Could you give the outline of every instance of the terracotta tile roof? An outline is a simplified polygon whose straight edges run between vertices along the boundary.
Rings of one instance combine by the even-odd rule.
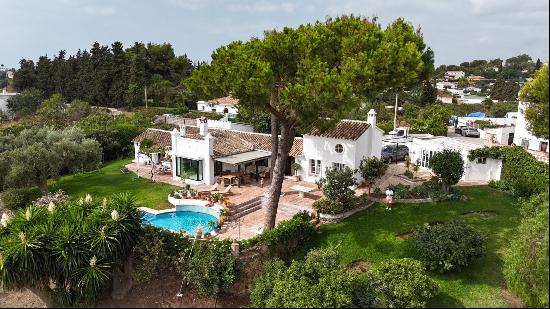
[[[212,99],[207,101],[210,103],[226,105],[238,105],[240,100],[231,96],[227,96],[225,97]]]
[[[213,157],[220,157],[256,150],[271,151],[271,134],[255,133],[229,130],[215,129],[209,129],[209,133],[214,137],[213,146]],[[143,132],[132,141],[136,142],[140,142],[145,139],[151,139],[155,145],[165,146],[171,146],[171,132],[163,130],[149,128]],[[303,155],[303,139],[297,136],[290,151],[290,156],[298,156]],[[202,140],[205,138],[199,132],[199,128],[194,126],[186,126],[186,138]]]
[[[356,140],[368,129],[370,125],[366,121],[350,120],[340,120],[334,128],[324,132],[320,132],[319,130],[315,129],[306,135],[318,136],[322,137],[339,139]]]
[[[143,132],[132,140],[133,142],[137,142],[139,143],[146,139],[151,140],[154,145],[165,147],[171,147],[171,132],[169,131],[151,128],[148,128]]]

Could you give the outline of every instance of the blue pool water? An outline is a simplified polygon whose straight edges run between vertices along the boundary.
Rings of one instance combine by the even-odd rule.
[[[201,224],[202,226],[203,235],[212,232],[213,228],[209,226],[209,222],[213,222],[217,224],[217,218],[211,215],[197,212],[183,211],[174,211],[176,212],[171,212],[154,215],[145,212],[143,218],[145,223],[161,228],[176,231],[184,230],[190,235],[194,236],[198,225]]]

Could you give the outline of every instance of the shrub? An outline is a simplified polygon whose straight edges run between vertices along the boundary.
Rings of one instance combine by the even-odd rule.
[[[520,147],[505,147],[496,146],[492,147],[485,147],[471,150],[467,158],[472,161],[480,157],[502,160],[503,165],[501,175],[501,181],[502,187],[512,191],[515,195],[522,196],[528,196],[546,191],[548,187],[549,177],[549,173],[548,164],[543,162],[538,161],[530,154]]]
[[[317,212],[325,214],[337,214],[345,212],[346,208],[345,208],[343,203],[339,201],[335,200],[332,200],[325,197],[324,197],[315,201],[312,205],[312,206]]]
[[[134,250],[134,256],[137,262],[135,269],[134,276],[138,282],[146,282],[162,271],[176,265],[177,260],[180,252],[184,252],[189,249],[190,243],[188,239],[181,234],[171,232],[167,230],[154,227],[149,225],[144,225],[144,233],[140,238]]]
[[[460,180],[464,172],[464,162],[461,154],[457,151],[445,149],[445,150],[438,152],[431,156],[429,163],[430,167],[434,173],[440,177],[442,181],[443,189],[447,192],[449,192],[449,188]]]
[[[427,302],[437,293],[437,286],[433,280],[427,276],[420,261],[408,258],[402,259],[392,259],[384,261],[374,272],[374,277],[381,282],[381,297],[388,307],[407,308],[420,308],[425,307]]]
[[[326,169],[326,177],[321,180],[323,194],[328,198],[334,200],[338,200],[342,196],[346,195],[354,192],[349,188],[356,185],[356,180],[354,176],[354,171],[347,167],[343,169],[331,168]]]
[[[424,263],[428,269],[443,272],[458,269],[468,266],[474,259],[481,256],[485,250],[485,239],[481,234],[461,221],[455,220],[451,220],[441,224],[432,225],[426,224],[422,226],[415,228],[413,232],[412,242],[420,261]]]
[[[243,249],[259,244],[264,244],[268,246],[271,255],[282,258],[290,258],[300,246],[310,240],[315,231],[314,226],[310,223],[311,217],[307,212],[301,212],[294,215],[291,219],[280,222],[275,228],[265,231],[261,234],[251,239],[242,241],[240,243]]]
[[[414,178],[414,176],[413,172],[407,169],[404,173],[404,177],[405,176],[409,178],[412,179]]]
[[[6,190],[1,194],[1,198],[3,202],[5,207],[9,209],[15,209],[22,208],[30,204],[39,197],[41,196],[41,191],[35,187],[29,188],[11,188]]]
[[[521,209],[524,217],[516,232],[513,235],[509,248],[506,252],[504,258],[504,275],[508,288],[515,294],[522,298],[525,304],[531,307],[548,307],[549,303],[549,234],[548,227],[549,223],[548,202],[548,193],[546,192],[521,203]]]
[[[382,160],[376,157],[370,157],[368,158],[364,157],[360,162],[359,170],[364,180],[369,188],[369,195],[370,191],[372,185],[375,181],[377,179],[384,175],[384,174],[387,169],[388,165]]]
[[[188,254],[185,252],[181,254],[178,270],[183,277],[187,279],[190,284],[196,292],[202,295],[214,297],[218,295],[221,291],[228,289],[237,279],[237,260],[231,253],[231,241],[195,241],[191,248],[192,252],[190,260],[188,260]]]
[[[252,289],[251,298],[251,306],[256,307],[301,308],[332,308],[353,307],[356,294],[357,274],[339,265],[339,257],[335,247],[310,251],[304,260],[294,260],[288,268],[280,261],[272,261],[267,263],[264,272],[257,279]]]

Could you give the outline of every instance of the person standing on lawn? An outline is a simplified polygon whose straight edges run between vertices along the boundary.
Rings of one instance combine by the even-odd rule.
[[[389,187],[388,187],[385,193],[386,195],[386,200],[385,198],[386,204],[386,210],[391,210],[393,199],[393,194],[394,194],[393,190]]]

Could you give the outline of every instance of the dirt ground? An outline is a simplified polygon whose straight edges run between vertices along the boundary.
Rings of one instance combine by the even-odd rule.
[[[183,297],[179,298],[176,297],[180,287],[181,281],[177,276],[169,273],[164,273],[157,278],[133,287],[130,293],[122,300],[114,300],[108,297],[99,301],[95,307],[102,308],[178,308],[243,308],[248,307],[249,302],[248,295],[221,295],[215,300],[200,296],[189,290],[185,291]],[[21,291],[12,291],[4,293],[0,293],[0,308],[9,308],[17,307],[24,308],[39,307],[44,308],[45,304],[35,295],[26,289]]]

